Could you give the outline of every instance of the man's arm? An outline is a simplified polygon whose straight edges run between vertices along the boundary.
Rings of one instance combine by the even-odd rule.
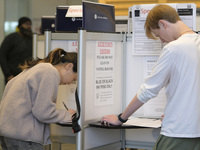
[[[139,100],[137,97],[137,95],[136,95],[129,104],[125,110],[122,114],[121,117],[123,120],[127,120],[135,111],[141,107],[144,103],[143,103],[140,101]],[[118,116],[114,115],[106,115],[108,116],[104,116],[101,121],[102,123],[107,122],[105,123],[109,123],[113,125],[121,125],[122,123],[123,122],[119,121]]]

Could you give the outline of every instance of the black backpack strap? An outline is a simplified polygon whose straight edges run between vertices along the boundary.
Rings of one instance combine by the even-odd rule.
[[[76,103],[77,111],[72,117],[72,130],[74,133],[78,133],[81,129],[80,125],[78,123],[78,119],[79,121],[81,111],[79,99],[77,89],[77,87],[75,93],[75,97]]]

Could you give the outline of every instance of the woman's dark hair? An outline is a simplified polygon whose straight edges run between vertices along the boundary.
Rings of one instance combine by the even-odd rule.
[[[56,65],[60,63],[72,63],[73,65],[73,72],[77,72],[77,53],[75,52],[67,52],[64,50],[60,48],[56,48],[58,49],[55,49],[49,53],[47,57],[43,59],[38,58],[34,60],[29,60],[25,61],[25,64],[23,65],[18,66],[23,70],[30,68],[34,66],[39,63],[51,63],[52,65]]]

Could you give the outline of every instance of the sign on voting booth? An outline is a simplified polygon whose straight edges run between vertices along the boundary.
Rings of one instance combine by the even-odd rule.
[[[98,41],[96,42],[95,65],[95,82],[96,80],[95,87],[95,98],[94,96],[95,102],[95,106],[113,104],[114,96],[114,47],[115,43],[110,41]]]
[[[147,5],[134,5],[128,9],[132,12],[131,27],[128,27],[130,34],[125,35],[119,34],[88,32],[85,30],[79,30],[78,33],[55,33],[47,34],[46,39],[52,39],[47,44],[48,40],[44,40],[50,51],[53,49],[58,47],[66,49],[68,51],[74,51],[79,53],[79,76],[77,84],[75,84],[68,86],[61,86],[59,89],[57,105],[58,108],[63,109],[64,107],[62,102],[64,101],[69,108],[75,109],[74,102],[74,92],[76,87],[78,87],[79,97],[81,104],[81,117],[79,122],[83,130],[75,135],[71,132],[71,128],[57,126],[53,124],[51,127],[52,137],[55,138],[53,142],[52,147],[58,143],[57,137],[61,137],[61,143],[76,143],[76,150],[89,149],[108,149],[125,148],[152,149],[152,148],[160,133],[160,120],[155,119],[151,120],[156,124],[152,126],[149,125],[142,128],[129,129],[125,127],[121,130],[118,128],[113,129],[112,126],[106,126],[109,128],[92,128],[89,124],[100,120],[104,115],[121,113],[130,102],[140,88],[140,86],[145,79],[149,76],[161,50],[164,45],[159,41],[150,41],[146,38],[144,28],[144,23],[149,10],[156,5],[152,4]],[[134,114],[134,117],[145,117],[147,121],[150,118],[162,117],[166,102],[164,88],[159,94],[157,98],[149,101]],[[195,4],[169,4],[176,9],[182,19],[191,29],[195,30],[196,26],[196,8]],[[130,125],[135,124],[134,121],[138,124],[140,120],[136,119],[137,120],[130,120]],[[44,47],[44,44],[37,44],[40,46]],[[130,17],[129,20],[129,26],[130,24]],[[59,149],[57,146],[55,149]]]

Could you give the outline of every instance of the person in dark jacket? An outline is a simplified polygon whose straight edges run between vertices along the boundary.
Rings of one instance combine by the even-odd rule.
[[[21,70],[19,67],[19,65],[24,63],[25,61],[26,60],[32,58],[32,34],[31,25],[32,23],[30,19],[26,17],[21,17],[18,22],[18,26],[17,26],[19,30],[6,36],[4,40],[1,45],[0,50],[0,63],[5,79],[5,81],[6,83],[21,72]]]

